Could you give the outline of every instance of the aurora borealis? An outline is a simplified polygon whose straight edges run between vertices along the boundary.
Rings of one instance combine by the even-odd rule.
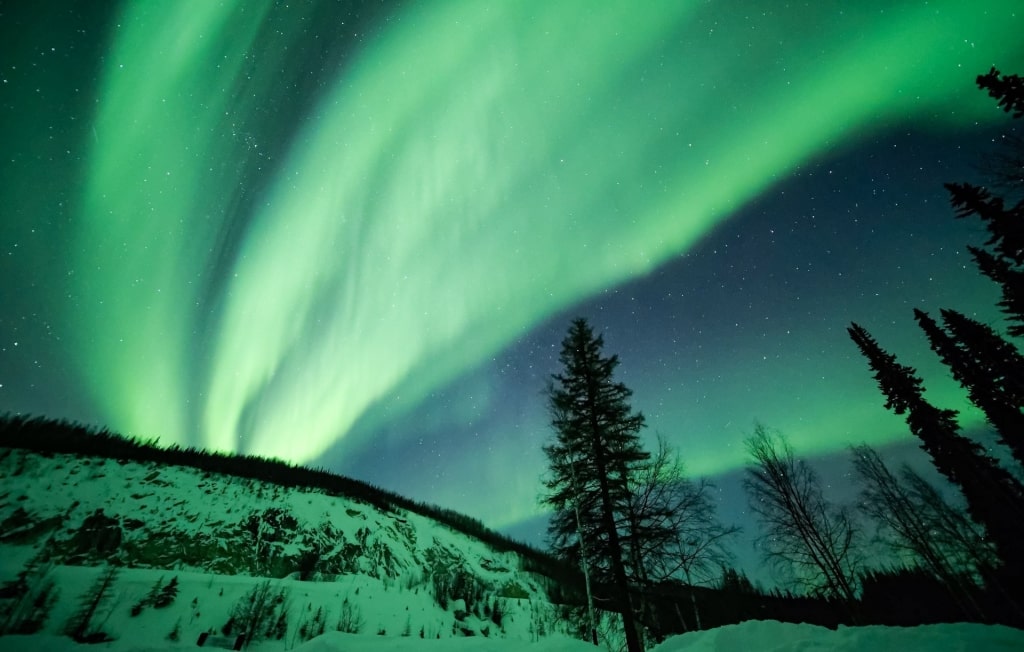
[[[888,413],[843,329],[854,318],[926,375],[932,397],[952,408],[966,407],[914,329],[910,308],[954,307],[993,319],[995,292],[972,268],[962,245],[978,239],[977,228],[951,219],[940,182],[964,178],[1007,120],[972,82],[993,64],[1010,71],[1024,61],[1024,16],[1017,2],[824,2],[789,8],[774,2],[472,2],[196,2],[128,3],[116,10],[26,8],[4,16],[2,286],[0,331],[0,410],[72,418],[172,443],[267,455],[323,466],[505,526],[535,513],[546,412],[541,394],[570,315],[586,315],[623,360],[623,376],[651,427],[681,447],[693,473],[725,473],[743,464],[742,440],[756,418],[782,429],[805,454],[832,454],[852,441],[897,442],[908,435]]]

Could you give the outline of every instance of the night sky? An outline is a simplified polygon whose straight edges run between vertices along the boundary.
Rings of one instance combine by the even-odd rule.
[[[849,483],[836,461],[848,445],[865,441],[912,459],[914,444],[900,418],[891,416],[844,328],[854,319],[925,376],[931,399],[962,412],[968,429],[981,423],[931,354],[910,310],[951,307],[999,327],[996,287],[976,272],[964,245],[984,242],[980,224],[954,220],[941,182],[979,180],[978,162],[1012,125],[973,82],[993,64],[1005,72],[1024,72],[1024,12],[1019,1],[679,2],[282,2],[128,2],[120,11],[91,2],[9,3],[0,12],[0,411],[65,418],[171,443],[266,455],[323,467],[480,518],[487,524],[532,539],[548,429],[544,390],[571,318],[584,315],[601,334],[649,424],[644,437],[662,435],[681,450],[690,472],[720,479],[726,516],[741,519],[742,499],[732,490],[755,419],[784,432],[799,452],[825,464],[828,485],[841,493]]]

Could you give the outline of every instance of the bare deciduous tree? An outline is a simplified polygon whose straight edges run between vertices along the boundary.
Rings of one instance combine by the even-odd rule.
[[[713,496],[714,484],[702,477],[695,481],[686,476],[679,454],[660,436],[657,450],[646,465],[639,470],[630,489],[631,502],[627,511],[629,529],[624,537],[635,582],[645,588],[669,579],[682,578],[688,584],[712,582],[717,578],[718,570],[733,558],[725,543],[740,530],[738,526],[726,526],[718,520]],[[700,617],[694,597],[693,607],[698,630],[700,627]],[[645,616],[651,614],[644,604]]]
[[[929,529],[929,536],[946,557],[953,568],[970,572],[976,579],[987,574],[999,565],[999,561],[996,548],[990,538],[986,537],[984,528],[972,520],[964,510],[951,505],[936,487],[907,465],[903,465],[900,474]]]
[[[739,527],[723,525],[717,518],[713,483],[704,478],[694,480],[686,476],[683,464],[677,452],[659,437],[657,450],[646,467],[638,475],[632,494],[634,503],[631,512],[638,517],[637,528],[642,532],[656,535],[640,539],[639,559],[647,577],[654,582],[681,576],[688,584],[712,582],[716,580],[721,567],[731,561],[732,556],[726,545],[728,540],[739,531]]]
[[[803,460],[797,459],[784,437],[758,424],[753,435],[746,442],[753,464],[748,467],[744,483],[751,509],[761,520],[763,532],[759,545],[767,561],[777,570],[788,575],[792,581],[813,593],[836,597],[851,602],[855,600],[858,564],[855,547],[855,532],[850,515],[845,508],[832,506],[824,499],[817,475]]]
[[[900,478],[894,475],[874,449],[864,444],[851,449],[855,469],[862,484],[860,510],[878,525],[878,540],[900,559],[910,558],[913,564],[922,566],[942,582],[962,608],[982,614],[973,597],[975,587],[974,580],[980,572],[995,562],[994,551],[984,543],[978,527],[946,501],[936,489],[907,465],[903,465]]]
[[[915,504],[908,487],[892,474],[874,449],[865,444],[851,448],[853,463],[861,485],[859,509],[877,524],[880,542],[901,560],[912,558],[915,563],[920,563],[940,578],[947,579],[951,576],[952,570],[944,555],[936,546],[919,505]]]

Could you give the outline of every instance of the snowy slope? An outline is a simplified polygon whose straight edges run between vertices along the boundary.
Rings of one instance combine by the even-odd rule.
[[[365,633],[430,637],[495,636],[531,639],[558,629],[552,605],[546,601],[545,578],[522,570],[522,561],[515,553],[495,551],[483,543],[422,516],[400,510],[386,511],[360,501],[186,468],[63,455],[46,456],[19,449],[2,449],[0,463],[0,582],[12,580],[45,546],[49,560],[57,565],[46,574],[60,589],[60,598],[42,631],[58,633],[109,559],[125,567],[117,576],[103,631],[117,638],[131,634],[159,642],[177,626],[181,640],[194,640],[203,631],[221,632],[235,605],[268,577],[273,591],[287,595],[289,648],[302,641],[296,636],[305,621],[322,621],[326,630],[336,629],[344,608]],[[147,608],[133,618],[129,612],[156,583],[167,584],[175,576],[180,595],[168,609]],[[300,567],[315,581],[298,581]]]
[[[22,531],[44,524],[55,525],[58,548],[72,559],[103,561],[107,555],[68,540],[85,525],[90,534],[103,535],[105,525],[120,529],[118,551],[133,566],[181,567],[190,565],[227,573],[251,571],[261,575],[283,575],[295,570],[288,565],[310,549],[320,553],[322,573],[357,572],[407,581],[425,567],[428,559],[461,559],[478,576],[492,580],[503,574],[491,571],[518,564],[515,555],[497,554],[482,544],[416,514],[396,511],[386,512],[364,503],[308,490],[283,488],[266,482],[208,473],[190,468],[58,455],[48,458],[28,451],[6,449],[7,454],[0,462],[0,522],[5,525],[0,543],[18,539],[18,524],[9,522],[19,509],[29,514]],[[146,547],[158,534],[161,542],[153,549]],[[86,523],[100,509],[103,517]]]
[[[0,650],[192,650],[203,631],[220,635],[234,614],[260,586],[281,599],[275,613],[284,613],[282,634],[254,642],[248,649],[261,652],[422,651],[572,652],[595,648],[565,636],[568,626],[544,594],[546,578],[524,571],[518,555],[499,551],[422,516],[399,510],[383,510],[359,501],[185,468],[0,449],[0,582],[12,580],[45,548],[53,565],[35,564],[34,586],[52,582],[58,597],[38,633],[27,636],[0,636]],[[1024,632],[1004,627],[969,624],[897,628],[875,627],[829,629],[767,621],[755,621],[671,638],[655,648],[656,652],[813,651],[879,652],[1022,650]],[[60,634],[86,601],[110,558],[122,564],[88,628],[116,640],[85,647]],[[155,588],[166,587],[173,578],[179,590],[169,605],[161,608],[145,601]],[[601,632],[613,640],[608,649],[620,649],[612,620],[606,617]],[[305,567],[314,581],[299,581],[296,568],[315,556],[317,563]],[[0,628],[14,601],[0,592]]]

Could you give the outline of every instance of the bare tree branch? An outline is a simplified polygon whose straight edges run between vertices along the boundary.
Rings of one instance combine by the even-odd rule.
[[[859,565],[856,555],[853,523],[846,508],[830,506],[823,496],[817,475],[806,463],[795,458],[792,450],[782,435],[770,432],[759,423],[746,443],[754,464],[748,467],[744,483],[751,509],[760,518],[764,534],[759,541],[759,546],[767,562],[811,593],[829,595],[851,602],[856,599],[857,570]]]

